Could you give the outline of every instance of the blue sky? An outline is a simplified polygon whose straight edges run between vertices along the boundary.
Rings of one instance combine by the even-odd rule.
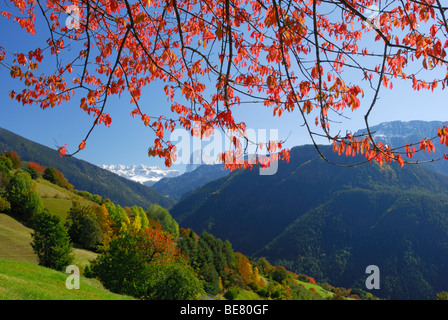
[[[21,83],[10,78],[8,69],[0,65],[0,126],[26,138],[55,149],[57,145],[67,144],[69,150],[76,147],[89,129],[93,119],[79,108],[79,101],[65,103],[52,109],[42,110],[35,106],[23,106],[10,99],[8,95],[10,90],[22,91]],[[152,131],[145,127],[139,119],[129,116],[132,108],[128,101],[115,99],[110,101],[107,112],[112,115],[112,124],[110,128],[100,126],[96,128],[87,143],[86,149],[77,154],[76,157],[98,165],[103,164],[139,164],[164,166],[162,160],[147,157],[147,151],[155,137]],[[414,120],[447,120],[447,94],[439,90],[434,93],[426,92],[416,92],[395,81],[393,90],[383,90],[370,119],[371,126],[386,121],[401,120],[405,121]],[[235,114],[245,120],[248,128],[259,129],[278,129],[280,139],[288,138],[287,147],[312,143],[301,124],[299,113],[285,114],[280,118],[272,118],[272,111],[257,105],[242,105]],[[15,24],[0,17],[0,44],[12,51],[18,50],[24,52],[39,47],[48,36],[48,31],[40,27],[35,37],[30,36]],[[147,87],[142,96],[142,104],[161,110],[169,110],[169,105],[162,90],[164,85],[156,83]],[[346,114],[354,118],[340,125],[334,123],[334,129],[355,131],[364,127],[362,111],[369,106],[365,104],[357,114]],[[0,2],[0,11],[4,9],[4,2]],[[45,59],[53,63],[49,57]]]

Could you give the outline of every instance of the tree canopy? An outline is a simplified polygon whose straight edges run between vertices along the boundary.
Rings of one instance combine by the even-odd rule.
[[[108,110],[108,103],[114,95],[129,101],[130,116],[138,118],[155,133],[155,140],[149,147],[148,155],[164,158],[168,167],[176,160],[175,149],[167,134],[177,128],[184,128],[194,136],[208,137],[217,129],[229,130],[233,145],[219,155],[229,169],[251,167],[258,163],[267,167],[272,160],[281,159],[288,160],[288,149],[284,148],[284,140],[268,141],[256,148],[270,151],[270,158],[262,157],[240,159],[252,142],[246,133],[246,120],[235,118],[235,111],[247,103],[272,110],[273,117],[281,117],[298,110],[302,122],[318,152],[317,137],[325,137],[333,142],[334,151],[340,154],[366,156],[360,163],[376,161],[381,164],[396,161],[402,166],[411,161],[415,152],[431,152],[435,150],[434,140],[448,146],[448,127],[442,127],[432,135],[394,149],[374,139],[369,124],[369,117],[379,97],[399,82],[414,91],[444,89],[448,83],[446,54],[448,27],[446,16],[447,6],[438,0],[393,0],[386,3],[376,0],[300,0],[292,1],[270,0],[150,0],[72,1],[10,0],[13,6],[1,12],[1,16],[19,24],[27,33],[36,34],[36,21],[44,21],[49,33],[48,41],[30,52],[10,52],[7,43],[0,43],[0,64],[9,68],[12,78],[20,79],[25,85],[22,92],[10,91],[10,97],[25,105],[36,105],[44,109],[52,108],[72,99],[79,101],[79,107],[93,117],[93,124],[77,148],[59,146],[60,155],[73,155],[85,148],[92,130],[99,125],[110,126],[112,120]],[[141,99],[142,92],[153,82],[164,82],[164,93],[172,107],[158,115]],[[344,121],[351,112],[362,112],[367,131],[362,135],[332,130],[334,123]],[[40,70],[43,59],[54,59],[54,69]]]

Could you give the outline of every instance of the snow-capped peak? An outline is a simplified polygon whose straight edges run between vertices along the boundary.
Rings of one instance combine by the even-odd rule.
[[[175,177],[180,175],[180,172],[178,170],[168,169],[162,169],[157,166],[147,166],[142,164],[138,165],[113,165],[100,165],[101,168],[112,172],[118,175],[133,181],[146,185],[150,186],[152,185],[161,179],[167,177]]]

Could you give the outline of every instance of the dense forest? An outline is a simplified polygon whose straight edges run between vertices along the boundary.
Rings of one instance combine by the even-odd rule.
[[[424,166],[379,165],[375,163],[349,168],[329,165],[316,154],[313,146],[299,146],[292,149],[289,164],[280,162],[276,175],[261,177],[256,170],[239,170],[203,186],[186,196],[169,211],[182,227],[209,232],[218,237],[228,239],[236,250],[253,257],[265,257],[274,264],[284,266],[296,273],[310,274],[319,282],[337,283],[345,287],[364,287],[366,266],[377,265],[381,271],[381,290],[376,290],[375,295],[388,299],[433,299],[438,291],[448,288],[446,273],[448,262],[448,197],[446,193],[448,186],[448,176],[439,174]],[[329,159],[348,165],[359,160],[352,157],[339,157],[332,152],[331,146],[321,146],[322,150]]]

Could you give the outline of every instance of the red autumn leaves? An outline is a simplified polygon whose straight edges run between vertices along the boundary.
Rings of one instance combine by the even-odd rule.
[[[396,161],[402,166],[419,150],[431,154],[435,149],[433,138],[425,137],[419,142],[411,142],[400,150],[393,150],[388,146],[374,142],[371,136],[355,137],[329,133],[335,116],[347,117],[342,112],[367,112],[366,120],[375,103],[364,102],[365,90],[373,87],[373,93],[379,93],[380,88],[391,90],[396,81],[410,80],[414,91],[444,89],[448,84],[448,77],[430,79],[419,75],[418,67],[428,72],[447,66],[446,55],[448,26],[442,5],[435,1],[396,1],[378,13],[378,28],[366,28],[366,8],[381,5],[379,0],[344,1],[323,4],[314,0],[288,2],[245,0],[232,1],[192,0],[130,2],[126,0],[95,4],[70,1],[48,1],[44,4],[21,0],[10,0],[16,10],[0,11],[1,17],[14,21],[30,34],[35,34],[36,15],[47,21],[50,36],[40,47],[27,53],[17,51],[10,60],[5,44],[0,44],[0,63],[7,65],[12,78],[21,80],[26,87],[20,92],[11,91],[10,97],[25,105],[37,105],[43,109],[56,107],[71,100],[79,101],[79,108],[94,117],[92,128],[99,125],[111,126],[113,120],[107,110],[110,97],[115,95],[130,106],[130,114],[155,133],[148,155],[164,158],[167,166],[171,165],[174,147],[168,134],[178,127],[193,132],[191,123],[201,123],[201,132],[223,128],[234,132],[245,132],[246,122],[234,115],[249,102],[272,110],[273,116],[284,117],[298,111],[300,120],[305,126],[313,143],[316,135],[327,137],[333,143],[335,152],[349,156],[360,154],[381,164]],[[164,89],[155,94],[165,94],[169,106],[159,114],[155,114],[152,103],[142,98],[144,90],[156,82],[164,84]],[[220,156],[231,155],[235,160],[227,166],[231,169],[253,167],[244,159],[245,144],[236,142]],[[65,10],[71,4],[79,7],[80,28],[69,30],[63,23],[67,17]],[[280,141],[269,141],[265,144],[273,155],[270,160],[289,159],[289,152]],[[54,70],[38,69],[45,56],[57,61]],[[447,130],[441,127],[438,133],[442,145],[448,146]],[[350,73],[359,71],[361,81],[345,78],[345,69]],[[78,151],[85,148],[91,129],[78,146]],[[61,155],[68,155],[67,145],[58,148]],[[267,166],[270,162],[263,158],[260,165]]]

